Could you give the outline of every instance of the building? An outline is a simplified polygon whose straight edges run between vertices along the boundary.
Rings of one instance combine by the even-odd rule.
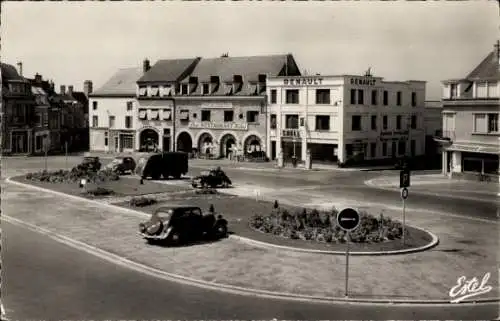
[[[173,134],[175,127],[174,112],[174,98],[180,81],[187,78],[201,58],[193,58],[191,59],[182,59],[160,60],[151,67],[148,59],[144,60],[143,65],[144,74],[137,82],[138,114],[137,123],[136,144],[135,148],[140,151],[152,150],[156,150],[170,151],[175,149]]]
[[[52,110],[51,99],[54,93],[53,88],[54,90],[53,84],[48,81],[43,80],[41,75],[37,73],[33,79],[28,79],[31,85],[31,91],[35,100],[35,118],[33,131],[34,139],[34,145],[32,150],[33,154],[41,154],[52,149],[54,143],[51,139],[51,132],[49,126],[49,114]]]
[[[290,75],[301,75],[292,54],[242,57],[230,57],[226,54],[218,58],[202,59],[197,63],[192,73],[181,81],[175,90],[174,97],[175,110],[174,123],[174,134],[177,150],[193,151],[201,157],[215,158],[236,156],[243,157],[265,156],[266,151],[267,123],[268,114],[267,110],[266,87],[267,78],[272,77]]]
[[[137,101],[136,97],[137,87],[136,81],[143,75],[143,68],[139,67],[137,68],[125,68],[119,70],[101,87],[89,94],[89,110],[88,115],[89,123],[89,143],[91,151],[120,152],[130,152],[134,150],[136,145],[137,111]],[[87,88],[87,92],[92,91]]]
[[[488,174],[498,177],[499,171],[500,137],[499,125],[500,81],[499,48],[500,42],[496,42],[496,48],[485,57],[465,78],[447,80],[443,81],[443,134],[435,139],[443,144],[444,150],[442,154],[443,172],[451,176],[470,177],[475,177],[479,174]]]
[[[425,91],[425,81],[388,82],[379,77],[374,77],[368,73],[364,76],[324,76],[320,75],[297,77],[269,77],[267,83],[267,93],[269,100],[268,144],[270,158],[274,159],[281,153],[285,160],[296,158],[300,162],[305,160],[309,149],[312,160],[318,162],[336,162],[340,164],[359,163],[382,163],[404,155],[422,156],[425,151],[424,109]]]
[[[31,90],[31,84],[22,75],[22,63],[18,63],[19,73],[13,65],[1,63],[0,66],[2,81],[2,99],[3,103],[2,114],[2,154],[31,154],[33,150],[33,130],[35,119],[35,100]]]

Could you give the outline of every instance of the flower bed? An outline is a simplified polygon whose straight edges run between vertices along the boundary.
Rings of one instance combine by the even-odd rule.
[[[281,209],[276,202],[274,208],[269,215],[256,214],[250,220],[250,226],[260,232],[267,233],[286,238],[315,241],[325,243],[342,243],[346,242],[347,233],[337,226],[337,216],[338,212],[335,208],[330,211],[307,210],[305,209],[292,212],[286,209]],[[360,223],[358,228],[349,234],[351,241],[357,243],[377,243],[389,241],[401,238],[403,230],[401,223],[385,216],[381,213],[378,218],[365,212],[360,212]]]
[[[45,171],[46,170],[26,174],[25,177],[28,180],[51,183],[71,183],[78,182],[82,179],[86,179],[88,182],[97,183],[108,181],[115,181],[120,179],[119,175],[114,172],[110,170],[106,170],[94,171],[79,167],[74,167],[71,171],[67,170]]]

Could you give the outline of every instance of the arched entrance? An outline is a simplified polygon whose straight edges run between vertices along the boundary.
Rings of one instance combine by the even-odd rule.
[[[143,151],[147,152],[151,152],[158,148],[159,142],[159,136],[158,134],[155,130],[147,128],[149,129],[144,129],[140,134],[140,139],[139,137],[140,145],[140,150]]]
[[[213,138],[211,134],[207,133],[203,133],[199,138],[198,143],[198,150],[200,155],[204,155],[206,157],[211,157],[214,153],[213,146],[214,148]]]
[[[251,154],[255,152],[261,152],[262,150],[262,145],[261,140],[258,136],[254,135],[251,135],[245,139],[244,145],[244,150],[245,154]]]
[[[236,146],[236,138],[231,134],[226,134],[221,138],[220,143],[220,153],[221,157],[227,158],[231,158],[230,157],[232,153],[233,155],[234,149]]]
[[[177,151],[181,151],[189,153],[193,152],[192,151],[193,146],[192,145],[192,139],[190,134],[186,132],[181,132],[183,133],[180,133],[177,139]]]

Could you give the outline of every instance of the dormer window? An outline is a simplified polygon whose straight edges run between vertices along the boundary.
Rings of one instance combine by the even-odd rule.
[[[243,82],[243,77],[240,75],[234,75],[233,78],[233,94],[239,92],[241,90]]]
[[[198,78],[196,77],[190,77],[189,80],[189,85],[188,83],[189,91],[188,95],[189,94],[193,93],[196,89],[198,84]]]
[[[147,93],[147,87],[140,87],[139,90],[139,96],[145,96]]]
[[[151,87],[149,91],[149,96],[153,97],[158,96],[159,92],[159,88],[157,87]]]
[[[164,86],[163,88],[162,95],[163,97],[170,96],[171,92],[171,87],[169,86]]]
[[[260,94],[266,91],[266,75],[262,74],[259,74],[258,77],[258,85],[257,94]]]
[[[208,83],[204,83],[202,86],[202,93],[203,95],[207,95],[210,94],[210,84]]]
[[[188,93],[188,84],[181,84],[181,89],[180,94],[183,95],[187,95]]]

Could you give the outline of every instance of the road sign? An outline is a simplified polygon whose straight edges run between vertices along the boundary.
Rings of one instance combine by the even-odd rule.
[[[410,187],[410,171],[408,170],[403,170],[401,171],[400,172],[400,188],[405,188]]]
[[[351,208],[346,208],[339,212],[337,216],[337,223],[342,229],[346,231],[350,231],[354,230],[358,227],[360,222],[360,218],[359,213],[355,210]]]
[[[401,196],[403,200],[406,200],[408,196],[408,190],[405,186],[404,188],[402,188],[401,192]]]

